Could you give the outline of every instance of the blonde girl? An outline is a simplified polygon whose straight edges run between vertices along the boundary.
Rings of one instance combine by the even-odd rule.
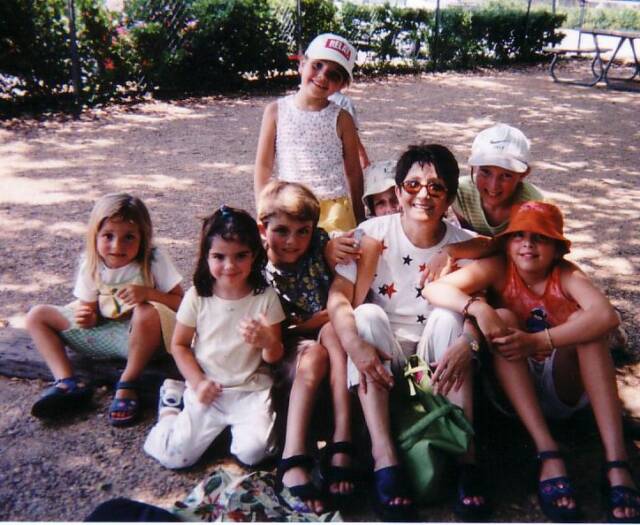
[[[180,275],[166,251],[152,244],[152,224],[148,210],[140,199],[125,193],[114,193],[103,196],[96,202],[90,216],[87,230],[85,251],[82,257],[73,292],[77,300],[66,307],[39,305],[31,309],[27,316],[27,328],[37,348],[52,372],[55,382],[32,407],[32,415],[41,418],[55,417],[61,412],[79,408],[91,401],[91,386],[73,374],[71,362],[65,351],[65,346],[96,359],[125,358],[127,362],[118,382],[114,399],[109,410],[109,422],[115,426],[124,426],[134,422],[138,415],[137,381],[146,364],[160,347],[168,347],[175,320],[175,314],[183,294]]]
[[[284,314],[275,290],[267,285],[263,272],[266,257],[256,222],[246,211],[223,206],[204,221],[201,233],[199,257],[193,280],[194,286],[188,290],[177,314],[177,325],[170,350],[186,382],[186,390],[171,380],[166,380],[160,392],[159,420],[147,438],[143,449],[167,468],[183,468],[194,464],[214,440],[226,427],[230,427],[232,439],[231,451],[243,464],[254,465],[273,452],[272,437],[275,415],[271,401],[272,379],[268,365],[277,362],[283,355],[280,327]]]

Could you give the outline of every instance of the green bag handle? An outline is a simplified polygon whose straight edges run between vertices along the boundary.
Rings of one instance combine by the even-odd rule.
[[[402,442],[415,438],[420,438],[422,433],[432,424],[438,419],[450,413],[453,409],[453,405],[444,405],[426,415],[412,426],[412,427],[405,430],[398,435],[397,439]]]
[[[428,380],[428,385],[420,385],[424,388],[429,388],[431,381],[431,369],[420,359],[417,366],[411,366],[411,361],[408,362],[404,371],[404,376],[407,380],[409,385],[409,392],[412,397],[416,395],[414,375],[419,372],[424,372]]]

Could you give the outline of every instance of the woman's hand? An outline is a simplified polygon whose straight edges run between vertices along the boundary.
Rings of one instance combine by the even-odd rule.
[[[74,314],[76,324],[81,328],[90,328],[96,326],[98,318],[97,311],[91,305],[87,304],[81,304],[76,307]]]
[[[244,318],[239,325],[239,330],[245,342],[250,345],[257,348],[269,348],[278,342],[273,339],[272,332],[263,313],[258,319]]]
[[[456,391],[461,387],[468,375],[471,368],[472,352],[468,341],[464,336],[460,336],[447,350],[438,363],[432,377],[432,383],[434,387],[434,393],[446,396],[451,390]]]
[[[149,287],[141,285],[129,284],[120,289],[117,293],[116,297],[122,300],[125,304],[132,305],[136,305],[148,301],[148,295]]]
[[[525,359],[529,357],[535,357],[538,359],[543,359],[551,354],[552,349],[546,344],[540,344],[546,342],[541,336],[545,332],[532,333],[528,333],[510,326],[507,330],[507,335],[493,338],[492,343],[499,354],[508,360],[514,360]]]
[[[383,361],[390,361],[391,357],[384,352],[376,348],[360,338],[359,345],[347,353],[360,373],[360,386],[366,394],[368,383],[376,383],[389,390],[393,387],[394,383],[392,374],[384,367]]]
[[[222,387],[218,384],[211,380],[206,377],[199,381],[195,388],[195,392],[197,400],[201,403],[205,405],[210,405],[218,398],[222,391]]]

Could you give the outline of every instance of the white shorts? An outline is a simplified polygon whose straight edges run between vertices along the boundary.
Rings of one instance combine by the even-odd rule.
[[[553,376],[555,357],[558,350],[554,350],[552,354],[542,362],[536,361],[532,359],[528,360],[529,368],[534,379],[534,384],[543,414],[547,417],[555,419],[565,419],[570,417],[577,411],[583,408],[589,404],[589,399],[585,391],[575,406],[566,405],[558,396]]]

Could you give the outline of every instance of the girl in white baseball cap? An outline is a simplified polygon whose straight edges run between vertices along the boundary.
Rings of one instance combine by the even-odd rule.
[[[329,97],[350,83],[357,51],[347,40],[338,35],[327,33],[318,36],[312,41],[299,65],[301,83],[297,92],[269,104],[265,109],[259,138],[254,175],[254,187],[256,199],[271,177],[286,181],[303,183],[313,191],[320,201],[321,207],[319,226],[328,231],[349,231],[364,219],[364,208],[362,202],[362,171],[358,154],[358,138],[353,119],[349,113],[330,101]]]
[[[480,132],[473,142],[471,154],[468,162],[471,167],[471,176],[461,178],[456,198],[452,207],[462,226],[483,235],[492,237],[502,232],[507,226],[512,205],[531,200],[543,200],[543,195],[537,187],[523,180],[530,174],[530,143],[526,136],[517,128],[500,123]]]

